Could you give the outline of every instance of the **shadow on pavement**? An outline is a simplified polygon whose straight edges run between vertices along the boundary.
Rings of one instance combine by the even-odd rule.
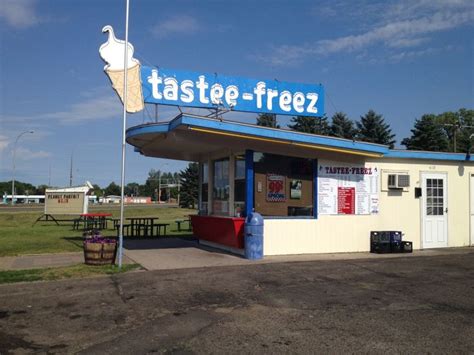
[[[183,237],[176,237],[150,238],[124,238],[124,248],[131,250],[140,250],[163,249],[168,249],[191,248],[199,248],[199,244],[197,239],[191,236],[187,236]]]

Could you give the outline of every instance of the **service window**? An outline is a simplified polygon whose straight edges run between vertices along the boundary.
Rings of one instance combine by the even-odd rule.
[[[310,159],[300,158],[262,153],[255,153],[254,156],[254,183],[255,199],[254,203],[256,211],[265,216],[279,216],[284,217],[313,216],[314,193],[313,188],[313,161]]]

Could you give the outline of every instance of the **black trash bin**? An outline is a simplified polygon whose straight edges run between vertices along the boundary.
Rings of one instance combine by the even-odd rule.
[[[370,252],[373,253],[390,253],[391,251],[390,234],[386,232],[382,231],[371,231],[370,240]]]

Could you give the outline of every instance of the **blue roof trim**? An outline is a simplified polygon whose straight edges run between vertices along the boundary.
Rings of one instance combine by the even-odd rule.
[[[387,158],[414,159],[436,160],[447,161],[474,161],[474,158],[463,153],[449,153],[420,151],[398,150],[390,150],[387,146],[322,136],[303,134],[298,132],[288,131],[244,124],[185,115],[181,115],[168,122],[157,124],[148,124],[131,127],[126,131],[126,137],[129,138],[143,134],[160,133],[167,133],[181,126],[185,125],[233,133],[250,135],[259,137],[306,144],[319,145],[359,151],[372,152],[382,154]]]
[[[143,134],[156,133],[166,133],[170,131],[170,122],[166,122],[168,123],[158,124],[153,124],[141,125],[128,128],[126,132],[126,138],[130,138],[139,135]]]
[[[292,141],[298,143],[327,146],[353,150],[386,154],[389,150],[387,146],[362,142],[357,142],[349,140],[314,135],[304,134],[292,131],[287,131],[276,129],[270,129],[263,127],[252,125],[248,125],[224,121],[219,121],[183,115],[180,123],[188,125],[240,134],[246,134],[266,138],[288,141]]]
[[[384,157],[391,158],[414,159],[441,160],[452,161],[473,161],[473,159],[470,155],[466,160],[466,153],[454,153],[434,152],[420,151],[398,150],[390,150]]]

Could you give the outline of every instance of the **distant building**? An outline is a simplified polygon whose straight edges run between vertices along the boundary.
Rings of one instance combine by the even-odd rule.
[[[144,197],[136,196],[130,197],[126,196],[124,200],[125,205],[126,204],[152,204],[151,197]],[[98,199],[99,203],[106,204],[118,204],[122,201],[120,196],[113,195],[109,195],[107,196],[103,196]]]
[[[44,203],[45,195],[16,195],[15,193],[15,203],[24,204],[35,204]],[[11,203],[12,197],[11,193],[10,195],[4,194],[2,197],[2,202],[3,204],[7,204]]]

